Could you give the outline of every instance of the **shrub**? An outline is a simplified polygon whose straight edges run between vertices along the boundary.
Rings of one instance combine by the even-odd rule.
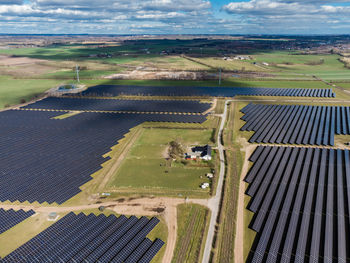
[[[168,152],[170,157],[174,159],[181,158],[183,157],[184,151],[184,150],[181,144],[177,141],[172,141],[168,144],[170,145]]]

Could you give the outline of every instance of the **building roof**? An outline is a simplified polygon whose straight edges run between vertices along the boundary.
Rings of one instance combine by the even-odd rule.
[[[207,156],[211,156],[211,146],[207,145],[203,146],[197,146],[192,148],[192,151],[195,152],[201,152],[201,157]]]

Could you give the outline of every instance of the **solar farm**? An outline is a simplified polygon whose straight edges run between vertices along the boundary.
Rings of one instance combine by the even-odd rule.
[[[34,214],[35,212],[31,210],[27,212],[22,210],[20,210],[16,211],[12,209],[8,210],[3,210],[5,209],[0,208],[0,234],[6,231],[19,223],[23,221]]]
[[[350,35],[224,35],[208,34],[140,35],[137,31],[147,30],[147,24],[140,22],[133,35],[55,34],[40,35],[0,34],[0,262],[47,263],[106,262],[145,263],[280,263],[313,263],[350,262]],[[201,1],[179,1],[170,23],[171,28],[178,22],[186,24],[190,16],[205,15],[205,10],[219,7]],[[144,19],[157,19],[156,27],[167,23],[170,17],[150,16],[146,14],[168,12],[169,3],[162,1],[144,1],[133,10]],[[1,4],[18,14],[4,24],[14,27],[9,21],[21,19],[21,7],[29,6],[28,15],[46,1],[17,1]],[[240,17],[257,0],[238,3],[224,3],[221,12]],[[76,1],[69,17],[86,20],[80,26],[88,26],[88,19],[77,11],[87,1]],[[67,10],[59,10],[47,21],[48,25],[57,23]],[[108,23],[120,20],[118,15],[106,20],[102,14],[101,30]],[[301,1],[274,1],[289,5],[306,5]],[[339,11],[347,4],[329,4]],[[322,6],[322,1],[309,1],[310,6]],[[50,8],[62,1],[52,1],[45,7]],[[330,27],[346,30],[334,22]],[[228,30],[233,24],[226,23],[222,30]],[[125,7],[114,5],[111,12]],[[61,24],[56,31],[73,23]],[[109,30],[124,29],[120,25]],[[205,27],[191,29],[206,31]],[[336,12],[323,10],[334,16]]]
[[[348,262],[350,255],[349,227],[350,191],[350,161],[349,150],[318,148],[262,146],[258,146],[249,160],[254,163],[245,180],[249,185],[245,193],[252,197],[247,208],[255,214],[249,227],[258,233],[254,242],[254,250],[249,258],[248,262],[304,262],[308,260],[312,262]]]
[[[71,212],[4,258],[1,262],[150,262],[164,244],[163,240],[157,239],[152,241],[145,236],[158,224],[159,220],[156,218],[149,219],[145,217],[138,218],[133,216],[130,217],[122,216],[117,217],[113,215],[108,216],[102,215],[97,216],[93,214],[87,215],[81,213],[77,215]]]
[[[0,211],[0,248],[5,242],[1,235],[9,235],[39,222],[38,229],[21,239],[20,234],[1,256],[1,262],[168,262],[174,257],[176,262],[208,262],[215,238],[219,244],[212,256],[215,262],[229,262],[233,258],[247,262],[349,262],[350,160],[349,148],[345,144],[340,150],[338,136],[350,136],[350,107],[340,103],[325,103],[329,99],[337,99],[332,88],[315,89],[301,88],[159,87],[98,85],[74,95],[48,96],[0,113],[0,168],[0,202],[5,205]],[[210,161],[192,157],[188,160],[181,156],[202,143],[213,147]],[[242,216],[249,225],[240,224],[232,219]],[[242,252],[240,257],[232,248],[240,243]],[[56,209],[58,218],[46,220]],[[186,218],[176,231],[176,221]],[[209,202],[221,207],[222,211],[213,209]],[[302,106],[295,102],[296,98],[303,100]],[[237,238],[242,230],[243,241]],[[244,96],[254,96],[252,102]],[[29,206],[25,213],[21,206]]]
[[[92,87],[80,93],[81,96],[104,97],[112,97],[122,95],[151,96],[184,96],[201,97],[205,96],[212,97],[223,97],[246,96],[280,96],[303,97],[313,97],[326,98],[335,97],[335,94],[332,89],[308,89],[304,88],[300,89],[276,88],[258,88],[220,87],[170,87],[148,86],[128,86],[106,85],[100,85]]]
[[[48,109],[76,111],[82,110],[85,111],[114,111],[137,112],[164,112],[187,113],[202,113],[210,108],[210,103],[201,103],[198,101],[182,101],[160,100],[127,100],[105,99],[96,99],[74,98],[64,98],[50,97],[45,99],[44,99],[23,108],[28,109]]]
[[[245,115],[241,118],[247,123],[240,129],[243,131],[255,131],[254,135],[249,140],[249,142],[264,143],[277,143],[305,145],[334,145],[334,138],[335,134],[350,135],[350,107],[336,106],[278,105],[269,105],[249,104],[241,110]]]

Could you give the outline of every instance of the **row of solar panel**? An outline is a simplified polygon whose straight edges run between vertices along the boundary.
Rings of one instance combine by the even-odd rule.
[[[22,108],[47,109],[74,110],[106,111],[125,111],[148,112],[173,112],[200,113],[210,109],[210,103],[201,103],[197,101],[159,100],[128,100],[106,99],[97,99],[75,98],[65,98],[49,97],[24,107]]]
[[[90,88],[79,94],[82,96],[102,96],[109,97],[123,95],[155,96],[203,96],[226,97],[233,97],[238,95],[249,96],[286,96],[309,97],[335,97],[335,93],[330,89],[304,89],[274,88],[232,87],[168,87],[146,86],[128,86],[106,85],[98,85]],[[76,97],[76,94],[72,95]]]
[[[67,215],[36,236],[4,258],[1,262],[39,262],[110,262],[131,263],[138,262],[143,263],[150,262],[164,244],[163,240],[157,239],[153,242],[146,237],[160,221],[156,218],[149,219],[145,217],[137,218],[134,215],[129,218],[123,216],[117,217],[113,215],[107,216],[103,215],[95,216],[94,214],[86,215],[82,213],[77,215],[72,212]]]
[[[21,210],[16,211],[12,209],[8,210],[3,210],[5,209],[0,208],[0,234],[1,234],[6,231],[23,221],[34,214],[36,213],[32,210],[27,211]]]
[[[254,164],[244,180],[250,184],[245,193],[252,197],[248,205],[248,209],[255,213],[250,225],[257,233],[248,262],[350,262],[350,241],[349,236],[350,222],[349,218],[350,204],[350,155],[348,150],[317,148],[265,147],[259,145],[250,159]]]
[[[64,113],[40,111],[11,110],[0,113],[0,151],[2,155],[0,159],[0,201],[20,201],[57,203],[61,204],[81,191],[79,187],[92,179],[91,174],[101,169],[101,164],[110,159],[101,156],[110,151],[111,147],[116,144],[132,128],[146,121],[175,122],[205,122],[206,116],[202,115],[184,115],[158,114],[94,113],[82,113],[65,119],[57,120],[51,118]]]
[[[254,135],[249,140],[249,142],[266,143],[281,143],[317,145],[334,145],[334,134],[350,134],[350,107],[334,106],[316,106],[294,105],[269,105],[249,104],[241,110],[245,115],[241,118],[247,123],[240,129],[243,131],[255,131]]]

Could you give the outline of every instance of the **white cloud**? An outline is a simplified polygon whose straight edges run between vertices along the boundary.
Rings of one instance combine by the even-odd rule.
[[[212,3],[216,0],[88,0],[25,0],[0,0],[0,33],[30,33],[26,30],[50,33],[53,30],[65,33],[105,33],[126,34],[131,30],[143,33],[228,33],[232,34],[243,33],[307,33],[326,32],[336,33],[332,28],[341,29],[341,33],[347,32],[346,29],[350,29],[350,7],[342,4],[350,1],[342,0],[335,1],[323,0],[256,0],[233,2],[222,7],[221,11],[213,9]]]
[[[332,5],[332,1],[320,1],[315,0],[303,1],[263,0],[251,0],[247,2],[232,2],[222,7],[221,9],[234,16],[239,16],[251,27],[260,28],[260,33],[336,33],[330,25],[342,23],[345,27],[350,28],[350,7],[346,5]],[[339,2],[350,2],[348,1],[335,1],[339,4]]]

